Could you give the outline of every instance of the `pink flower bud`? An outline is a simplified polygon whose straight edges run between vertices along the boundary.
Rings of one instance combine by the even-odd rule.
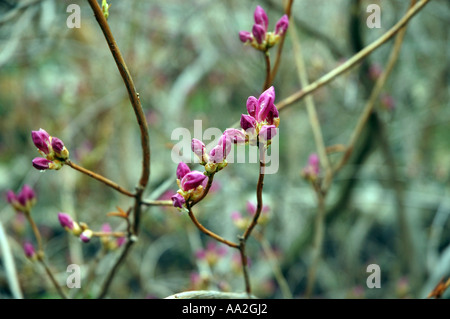
[[[317,175],[318,174],[319,174],[320,167],[319,158],[317,154],[314,153],[310,155],[308,160],[308,164],[311,168],[313,173]]]
[[[79,238],[80,238],[82,242],[87,243],[89,242],[93,235],[93,232],[89,229],[84,230],[80,235]]]
[[[204,158],[205,152],[205,144],[199,140],[194,138],[193,137],[191,144],[191,146],[192,150],[197,157],[198,157],[201,162],[204,162],[205,160],[205,156]]]
[[[273,86],[269,88],[261,94],[258,100],[258,103],[261,109],[258,116],[258,121],[261,122],[267,120],[267,122],[271,121],[272,123],[274,117],[278,117],[278,111],[275,106],[274,104],[275,96],[275,91]]]
[[[177,167],[176,175],[179,180],[182,180],[183,177],[190,172],[190,170],[188,166],[184,162],[180,162]]]
[[[185,200],[183,196],[178,193],[174,195],[173,194],[172,198],[171,198],[173,202],[173,206],[178,208],[182,208],[183,204],[185,204]]]
[[[275,34],[280,36],[284,34],[287,30],[289,25],[289,19],[287,15],[285,14],[280,18],[276,24],[275,29]]]
[[[247,201],[246,204],[246,208],[248,212],[250,215],[254,215],[255,214],[257,209],[256,205],[249,201]]]
[[[258,115],[260,110],[259,106],[258,101],[254,96],[250,96],[247,100],[246,105],[248,113],[248,114],[256,119],[258,118]]]
[[[202,184],[207,177],[202,173],[198,171],[192,171],[184,176],[181,181],[181,187],[183,191],[187,191],[193,189],[195,189]]]
[[[236,222],[236,221],[240,221],[242,218],[242,216],[240,212],[236,211],[235,211],[231,213],[231,219]]]
[[[258,5],[255,10],[254,13],[254,20],[257,25],[260,25],[263,29],[265,34],[266,31],[267,33],[268,25],[268,17],[265,11],[262,7]]]
[[[24,206],[30,206],[34,204],[33,202],[36,196],[34,190],[28,185],[24,185],[24,186],[21,191],[17,197],[17,199],[20,204]]]
[[[35,255],[35,251],[34,247],[31,243],[27,242],[25,242],[23,246],[24,251],[27,258],[33,258]]]
[[[245,131],[252,128],[254,129],[256,126],[256,119],[249,115],[242,114],[241,117],[240,124],[242,129]]]
[[[56,153],[60,153],[64,148],[65,147],[63,142],[58,138],[56,137],[52,137],[52,140],[51,144],[53,149]]]
[[[251,42],[253,38],[252,34],[250,32],[246,31],[240,31],[239,34],[240,41],[244,43],[249,42]]]
[[[45,130],[41,129],[38,130],[40,131],[32,131],[32,138],[33,142],[38,149],[46,155],[50,153],[50,136]]]
[[[101,228],[102,232],[108,233],[112,231],[112,230],[111,226],[107,223],[106,223],[104,224],[103,224]]]
[[[210,154],[209,161],[213,163],[220,163],[224,161],[228,155],[231,150],[231,139],[225,134],[223,134],[219,140],[219,141],[218,145],[211,150]]]
[[[271,140],[277,133],[277,130],[275,125],[264,125],[261,129],[259,133],[259,140],[260,142],[264,143]]]
[[[54,163],[53,162],[44,158],[34,158],[32,161],[32,166],[39,170],[45,170],[50,168],[50,164]]]
[[[74,223],[72,219],[68,214],[59,212],[61,213],[58,213],[58,219],[62,227],[67,228],[71,230],[74,228]]]
[[[126,241],[126,237],[119,237],[116,239],[117,247],[121,247]]]
[[[245,133],[242,131],[237,129],[231,128],[224,131],[224,134],[228,136],[232,143],[236,144],[240,144],[245,143]]]
[[[262,44],[264,41],[266,37],[266,32],[262,26],[258,24],[255,24],[252,29],[252,33],[258,44]]]
[[[15,194],[12,190],[8,190],[6,195],[7,197],[7,201],[9,204],[13,204],[17,202],[18,202],[17,198]]]

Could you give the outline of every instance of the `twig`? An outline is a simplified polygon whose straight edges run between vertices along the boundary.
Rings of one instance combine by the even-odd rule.
[[[173,202],[170,200],[142,200],[142,205],[151,206],[173,206]]]
[[[242,236],[238,238],[240,242],[239,247],[240,254],[242,267],[245,285],[246,292],[250,297],[251,293],[251,287],[250,280],[248,272],[248,259],[246,253],[246,239]]]
[[[143,152],[142,172],[139,183],[140,187],[145,188],[148,182],[150,174],[150,141],[148,132],[148,128],[145,116],[141,105],[140,100],[130,73],[119,49],[110,29],[106,19],[103,14],[102,10],[96,0],[88,0],[89,3],[94,13],[96,19],[103,33],[125,84],[129,97],[131,103],[136,116],[137,121],[139,125],[141,137],[141,145]]]
[[[270,87],[271,79],[271,69],[270,56],[269,51],[264,51],[266,52],[262,52],[264,56],[265,60],[266,70],[266,75],[262,91],[264,91]]]
[[[101,299],[105,298],[113,279],[119,267],[125,259],[128,254],[129,251],[134,242],[135,241],[128,240],[118,259],[117,260],[106,277],[99,294],[97,299]]]
[[[272,271],[279,286],[282,294],[283,298],[287,299],[291,299],[293,296],[288,284],[284,276],[283,275],[280,267],[276,260],[277,258],[270,246],[269,242],[268,242],[261,232],[257,232],[254,236],[260,243],[264,252],[267,257],[271,262]]]
[[[123,232],[93,232],[92,235],[96,237],[117,237],[122,238],[120,237],[124,237],[127,235]]]
[[[313,252],[312,261],[309,270],[307,280],[306,294],[306,298],[310,298],[312,296],[316,275],[317,270],[321,256],[322,249],[324,237],[325,227],[325,198],[319,189],[316,189],[316,193],[318,202],[317,214],[316,216],[314,233]]]
[[[52,272],[46,262],[43,256],[39,256],[38,254],[38,259],[41,264],[44,268],[46,272],[52,283],[56,289],[59,295],[64,299],[68,299],[68,297],[62,289],[61,287],[56,280]]]
[[[244,278],[245,281],[246,291],[250,296],[251,292],[251,288],[250,281],[247,268],[246,243],[246,242],[252,231],[257,224],[262,210],[263,204],[262,194],[264,182],[265,162],[265,157],[264,153],[266,146],[258,143],[258,147],[260,152],[260,159],[259,172],[260,172],[258,180],[256,193],[257,197],[257,206],[256,211],[252,220],[244,232],[243,235],[239,237],[240,243],[239,248],[240,252]]]
[[[188,207],[188,214],[191,219],[198,229],[207,235],[213,238],[218,241],[223,243],[233,248],[239,248],[239,245],[235,243],[229,241],[211,231],[203,226],[196,218],[192,211],[192,207]]]
[[[408,23],[410,19],[422,9],[430,0],[422,0],[408,10],[408,11],[403,18],[399,21],[389,30],[379,38],[364,48],[344,63],[334,69],[317,80],[295,93],[279,102],[277,105],[278,110],[280,111],[312,93],[321,87],[335,79],[338,76],[346,72],[356,65],[375,50],[394,36],[402,27]]]
[[[208,177],[208,181],[204,191],[200,197],[191,203],[189,207],[191,207],[191,208],[196,204],[204,199],[209,192],[210,189],[212,185],[214,177],[214,174],[213,174]]]
[[[41,235],[40,236],[40,232],[35,222],[30,213],[31,212],[26,212],[25,215],[31,227],[37,242],[38,246],[38,250],[40,254],[42,254],[44,253]]]
[[[130,197],[135,197],[135,194],[132,193],[128,191],[114,182],[100,175],[80,166],[76,164],[69,160],[65,160],[65,164],[74,169],[105,184],[121,193]]]
[[[47,274],[58,293],[63,299],[68,299],[67,295],[64,292],[60,286],[57,282],[52,272],[47,264],[45,260],[45,255],[43,247],[42,240],[39,229],[38,228],[33,218],[32,217],[30,212],[26,212],[25,215],[32,229],[38,245],[38,250],[36,253],[37,259],[43,266]]]
[[[332,171],[330,162],[327,153],[322,133],[321,127],[316,110],[315,105],[313,98],[309,94],[305,99],[309,120],[312,130],[320,161],[320,164],[324,167],[325,173],[325,184],[332,179]],[[291,31],[291,36],[293,44],[293,47],[298,74],[301,86],[304,87],[308,85],[308,81],[304,59],[302,53],[300,42],[297,34],[296,27],[294,22],[292,22]]]
[[[250,224],[246,229],[243,235],[242,236],[245,242],[247,240],[251,233],[254,227],[256,226],[262,210],[263,204],[262,193],[264,182],[265,161],[264,150],[265,146],[261,147],[260,148],[260,172],[258,180],[256,193],[257,195],[257,208],[251,223]]]
[[[286,33],[284,33],[280,40],[279,44],[278,42],[278,47],[277,54],[273,68],[270,75],[269,83],[273,82],[278,71],[279,65],[280,65],[281,57],[283,49]],[[291,14],[291,10],[293,2],[293,0],[289,0],[287,4],[285,9],[285,13],[288,17],[290,20]]]

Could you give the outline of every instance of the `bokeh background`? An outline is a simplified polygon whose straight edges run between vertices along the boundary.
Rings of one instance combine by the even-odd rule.
[[[84,244],[60,228],[56,213],[64,212],[98,230],[106,222],[120,231],[124,223],[106,213],[129,207],[133,201],[65,166],[59,171],[37,172],[30,163],[37,154],[29,132],[42,128],[65,141],[74,162],[102,174],[131,190],[137,183],[141,166],[139,131],[121,78],[101,32],[86,1],[27,1],[1,0],[0,7],[0,219],[12,251],[21,288],[26,298],[57,298],[41,267],[24,258],[22,243],[33,238],[30,228],[7,203],[4,195],[8,189],[17,191],[26,183],[37,191],[38,201],[32,212],[44,237],[46,255],[62,285],[69,274],[65,269],[72,263],[82,265],[82,288],[69,291],[74,298],[94,298],[118,253],[110,252],[101,257],[101,241]],[[374,120],[369,121],[349,162],[334,180],[327,199],[324,245],[313,296],[317,298],[425,298],[442,277],[450,274],[450,171],[449,44],[448,40],[449,6],[445,0],[433,0],[409,23],[399,59],[376,106]],[[268,12],[270,30],[283,13],[283,1],[202,0],[136,1],[111,1],[109,24],[130,70],[148,119],[151,144],[151,179],[145,198],[166,198],[177,189],[175,181],[176,166],[171,157],[173,129],[183,127],[193,132],[194,120],[202,120],[203,128],[214,127],[224,130],[234,124],[246,110],[245,101],[249,95],[259,96],[265,74],[263,55],[238,41],[238,31],[252,29],[255,5],[260,5]],[[317,202],[312,186],[299,175],[315,146],[304,102],[299,102],[280,113],[279,173],[265,176],[264,201],[268,208],[267,221],[248,242],[251,280],[255,296],[267,298],[303,298],[311,257]],[[116,298],[162,298],[181,291],[199,289],[240,292],[245,288],[235,251],[216,244],[199,232],[186,215],[170,207],[153,207],[144,212],[140,238],[114,280],[108,296]],[[295,0],[292,10],[303,51],[309,82],[317,79],[387,31],[406,11],[410,1]],[[346,144],[373,86],[370,70],[384,67],[393,44],[391,40],[373,53],[363,63],[313,94],[326,145]],[[231,217],[234,211],[247,216],[247,202],[255,203],[258,165],[235,163],[218,173],[214,190],[195,210],[200,222],[225,237],[234,240],[239,232]],[[277,102],[300,89],[291,42],[288,35],[275,85]],[[68,29],[66,7],[73,2],[81,6],[81,29]],[[381,5],[381,29],[368,29],[366,7],[372,3]],[[379,264],[381,271],[381,289],[369,289],[366,285],[368,264]],[[0,253],[0,298],[11,298],[8,276]],[[283,279],[290,289],[279,289]],[[330,155],[334,163],[340,154]]]

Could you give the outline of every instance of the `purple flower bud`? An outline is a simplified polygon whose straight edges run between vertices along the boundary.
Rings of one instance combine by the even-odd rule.
[[[27,242],[25,242],[23,246],[24,251],[27,258],[33,258],[35,255],[35,251],[34,247],[31,243]]]
[[[308,161],[308,165],[311,167],[312,171],[315,175],[319,174],[320,166],[319,158],[317,154],[314,153],[310,155]]]
[[[190,170],[188,166],[184,162],[180,162],[177,167],[177,171],[176,172],[177,178],[181,181],[184,176],[190,172]]]
[[[185,200],[183,196],[178,193],[174,195],[171,198],[173,202],[173,206],[178,208],[182,208],[182,207],[185,202]]]
[[[222,147],[223,155],[224,153],[224,159],[230,153],[231,149],[232,140],[231,139],[228,135],[228,134],[223,133],[220,139],[219,140],[218,145]]]
[[[285,14],[280,18],[276,24],[275,29],[275,34],[280,36],[284,34],[287,30],[289,25],[289,19],[287,15]]]
[[[254,13],[254,19],[256,24],[259,25],[263,28],[264,32],[267,32],[268,26],[268,17],[265,11],[262,7],[258,5],[255,10]]]
[[[250,32],[246,31],[240,31],[239,33],[239,37],[241,42],[245,43],[250,41],[251,42],[253,38],[252,34]]]
[[[266,37],[266,32],[262,26],[258,24],[255,24],[252,29],[252,33],[258,44],[262,44]]]
[[[44,158],[34,158],[32,161],[32,166],[39,170],[45,170],[50,168],[50,164],[54,163],[53,162]]]
[[[112,231],[112,230],[111,226],[107,223],[106,223],[104,224],[103,224],[101,228],[102,232],[108,233]]]
[[[265,143],[266,141],[270,141],[277,133],[277,130],[275,125],[264,125],[261,129],[259,133],[259,141]]]
[[[89,229],[84,230],[80,235],[79,238],[80,238],[82,242],[87,243],[89,242],[93,235],[93,232]]]
[[[242,114],[241,117],[240,123],[241,127],[244,131],[246,131],[251,128],[253,128],[253,130],[256,126],[256,119],[249,115]]]
[[[257,119],[260,110],[259,106],[258,101],[254,96],[250,96],[247,100],[246,105],[248,113],[248,114],[256,119]]]
[[[59,212],[61,213],[58,213],[58,219],[62,227],[67,228],[72,230],[74,227],[74,223],[72,219],[68,214]]]
[[[7,199],[7,201],[8,203],[13,205],[18,202],[18,200],[15,194],[12,190],[8,190],[6,195]]]
[[[205,144],[199,140],[194,138],[193,137],[191,144],[192,151],[193,151],[195,155],[197,155],[201,162],[205,161],[204,160],[205,150]]]
[[[64,147],[65,147],[63,142],[58,138],[56,137],[52,137],[51,145],[55,153],[59,154],[63,151]]]
[[[236,211],[235,211],[231,213],[231,219],[234,221],[238,221],[242,219],[242,216],[240,212]]]
[[[218,145],[211,150],[210,155],[209,161],[213,163],[220,163],[224,161],[228,155],[231,150],[231,144],[232,142],[230,138],[224,133],[219,140],[219,141]]]
[[[32,138],[33,142],[38,149],[46,155],[50,153],[50,136],[45,130],[41,129],[38,130],[40,131],[32,131]]]
[[[242,130],[234,129],[236,128],[231,128],[224,131],[224,134],[228,136],[232,143],[236,144],[240,144],[245,143],[245,134]]]
[[[22,205],[24,206],[28,206],[26,205],[29,204],[31,205],[33,200],[34,200],[36,195],[35,194],[34,190],[28,185],[24,185],[24,186],[21,191],[17,197],[18,202]]]
[[[275,106],[274,104],[275,96],[275,91],[273,86],[270,87],[270,88],[263,92],[260,96],[258,100],[258,103],[261,109],[258,116],[258,121],[261,122],[268,119],[272,121],[273,123],[273,118],[278,116],[278,111]],[[267,118],[270,113],[271,117]]]
[[[246,202],[246,207],[248,212],[250,215],[254,215],[255,214],[257,209],[256,205],[249,201]]]
[[[195,189],[202,184],[207,177],[202,173],[198,171],[192,171],[184,176],[181,181],[181,187],[183,191],[187,191],[193,189]]]
[[[117,246],[120,247],[126,242],[126,237],[118,237],[116,240]]]

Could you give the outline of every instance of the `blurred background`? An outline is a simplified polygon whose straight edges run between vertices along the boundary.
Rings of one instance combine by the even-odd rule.
[[[107,177],[131,190],[137,183],[142,165],[139,131],[123,82],[87,1],[23,0],[0,0],[0,218],[11,250],[22,292],[26,298],[51,298],[58,297],[41,267],[25,258],[21,244],[34,240],[29,224],[6,203],[6,190],[19,191],[25,183],[36,189],[38,200],[32,213],[44,237],[45,253],[61,284],[65,283],[69,263],[82,265],[82,287],[68,292],[75,298],[94,298],[119,252],[102,253],[101,241],[95,239],[86,245],[63,230],[56,215],[63,211],[97,231],[107,222],[113,229],[124,230],[123,222],[105,214],[130,207],[132,200],[65,166],[59,171],[39,172],[31,166],[31,160],[38,155],[29,132],[41,128],[64,141],[74,162]],[[314,298],[425,298],[441,278],[450,275],[450,157],[449,58],[448,25],[450,18],[448,1],[433,0],[409,23],[400,56],[371,117],[347,165],[336,175],[327,197],[323,253],[317,269]],[[202,0],[136,1],[112,1],[108,22],[130,70],[148,120],[151,143],[151,178],[145,197],[151,199],[168,199],[177,190],[175,172],[177,164],[171,160],[172,130],[182,127],[193,133],[194,120],[202,120],[203,129],[214,127],[224,130],[240,120],[248,96],[260,94],[265,75],[263,54],[239,42],[238,31],[252,29],[254,8],[260,4],[269,15],[269,31],[283,14],[283,1]],[[279,173],[266,176],[264,188],[265,219],[248,243],[249,269],[254,295],[265,298],[304,298],[311,258],[317,202],[313,187],[299,174],[316,148],[303,100],[280,112]],[[113,281],[109,296],[115,298],[162,298],[181,291],[199,289],[240,292],[245,290],[238,252],[215,243],[198,231],[187,216],[171,207],[153,207],[144,211],[139,239]],[[327,73],[391,28],[408,10],[409,1],[295,0],[292,9],[310,83]],[[394,41],[389,41],[356,67],[313,94],[326,145],[346,144],[370,93],[377,74],[385,65]],[[231,241],[242,232],[236,226],[236,211],[248,219],[248,203],[256,203],[257,164],[233,163],[216,175],[214,191],[194,210],[201,223]],[[275,81],[276,103],[300,89],[290,36],[286,38],[281,65]],[[0,254],[0,298],[13,298],[9,285],[4,254]],[[366,6],[374,3],[381,6],[381,28],[368,29]],[[366,286],[368,264],[379,264],[381,272],[381,289],[371,289]],[[74,3],[81,5],[81,28],[67,28],[67,5]],[[341,158],[338,152],[329,156],[333,163]],[[270,51],[273,60],[277,47]]]

